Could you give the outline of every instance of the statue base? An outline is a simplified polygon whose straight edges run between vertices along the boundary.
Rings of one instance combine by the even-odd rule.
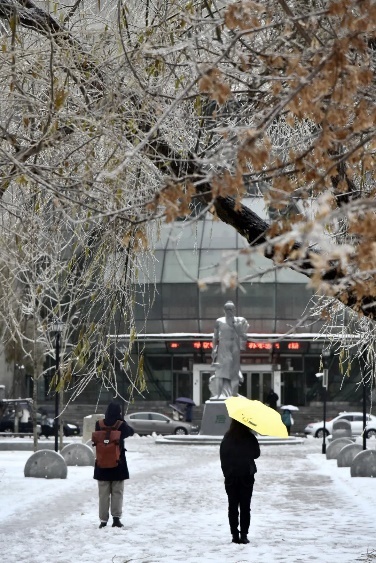
[[[224,436],[230,425],[230,418],[228,414],[224,399],[211,399],[206,401],[199,435],[214,436]]]

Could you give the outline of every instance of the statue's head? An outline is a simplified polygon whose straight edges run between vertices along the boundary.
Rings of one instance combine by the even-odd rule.
[[[224,310],[227,311],[231,311],[229,310],[235,311],[235,306],[233,302],[231,301],[227,301],[224,306]]]

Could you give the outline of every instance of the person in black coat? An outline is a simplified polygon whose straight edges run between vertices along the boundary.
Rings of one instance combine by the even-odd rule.
[[[277,410],[277,402],[279,398],[279,397],[276,392],[272,389],[271,388],[266,398],[266,404],[271,408],[275,410]]]
[[[95,461],[94,477],[98,482],[100,528],[106,527],[109,517],[109,511],[111,506],[111,514],[113,518],[113,527],[124,527],[120,520],[122,515],[124,484],[124,480],[129,479],[129,473],[125,454],[124,439],[134,434],[134,430],[122,419],[120,403],[111,402],[108,406],[105,415],[104,422],[106,426],[113,426],[119,420],[123,421],[118,429],[121,433],[120,444],[120,460],[117,467],[111,468],[100,468]],[[100,430],[99,420],[96,422],[95,431]]]
[[[230,427],[223,439],[220,446],[220,457],[221,465],[225,481],[225,488],[228,498],[228,515],[230,528],[232,536],[232,542],[245,544],[250,542],[247,537],[250,523],[251,500],[255,478],[254,476],[257,471],[256,465],[254,460],[260,456],[260,449],[258,441],[256,437],[249,428],[237,421],[232,419]],[[240,536],[238,527],[239,523],[239,508],[240,510]]]

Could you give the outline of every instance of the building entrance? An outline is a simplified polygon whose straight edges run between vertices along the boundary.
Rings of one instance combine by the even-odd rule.
[[[172,400],[175,401],[179,397],[186,397],[191,398],[192,394],[192,373],[187,371],[173,371],[173,387]]]
[[[269,392],[272,387],[272,370],[270,365],[270,370],[266,371],[265,368],[261,371],[255,371],[243,372],[244,382],[239,391],[241,394],[244,386],[245,396],[253,400],[258,400],[264,403]]]

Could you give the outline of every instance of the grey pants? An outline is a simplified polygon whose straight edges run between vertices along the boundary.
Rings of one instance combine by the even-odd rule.
[[[121,517],[122,515],[124,484],[124,480],[118,481],[102,481],[98,480],[99,506],[99,517],[101,522],[107,522],[109,518],[109,510],[111,504],[111,513],[112,517]]]

